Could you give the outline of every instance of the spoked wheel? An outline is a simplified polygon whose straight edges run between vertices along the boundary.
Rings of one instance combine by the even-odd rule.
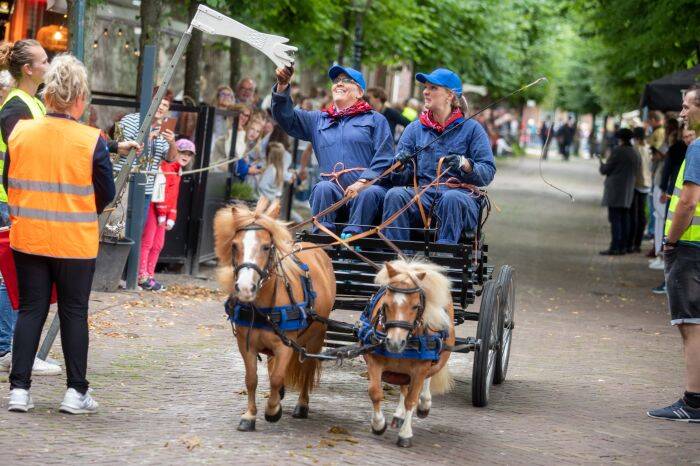
[[[508,265],[503,265],[500,270],[496,282],[500,288],[501,296],[500,308],[499,343],[500,348],[497,354],[496,363],[493,384],[500,384],[505,381],[508,367],[514,325],[515,299],[515,292],[514,269]]]
[[[499,344],[499,320],[501,295],[498,284],[489,279],[484,285],[482,295],[476,338],[480,343],[474,353],[474,359],[472,379],[472,404],[477,407],[485,407],[488,403],[490,390],[494,377]]]

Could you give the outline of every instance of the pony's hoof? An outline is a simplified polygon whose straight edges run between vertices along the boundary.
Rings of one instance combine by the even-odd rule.
[[[294,409],[292,416],[294,418],[300,419],[304,419],[308,418],[309,410],[308,406],[297,405]]]
[[[388,424],[385,422],[382,428],[377,430],[372,426],[371,431],[372,429],[372,433],[379,436],[379,435],[383,435],[387,429]]]
[[[279,390],[279,392],[280,400],[284,400],[285,395],[286,391],[284,386],[282,386]]]
[[[273,415],[268,415],[270,414],[265,413],[265,420],[268,422],[275,423],[279,421],[281,419],[282,415],[282,409],[281,405],[280,405],[277,413]]]
[[[428,417],[430,410],[431,409],[420,410],[422,409],[417,409],[417,416],[420,418],[424,418]]]
[[[391,427],[394,428],[398,429],[401,428],[404,422],[404,419],[396,417],[393,417],[391,423]]]
[[[256,430],[255,427],[255,423],[256,423],[255,419],[251,420],[243,419],[241,419],[239,424],[237,428],[238,431],[247,432],[251,432]]]
[[[398,446],[402,448],[408,448],[412,446],[412,439],[411,437],[407,438],[398,437],[397,443],[397,447]]]

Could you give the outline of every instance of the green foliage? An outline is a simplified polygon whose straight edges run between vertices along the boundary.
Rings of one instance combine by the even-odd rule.
[[[612,2],[605,0],[572,0],[572,20],[584,42],[582,46],[586,51],[595,71],[592,82],[592,89],[599,98],[603,108],[610,112],[626,111],[638,107],[640,95],[646,83],[672,72],[691,67],[698,63],[698,51],[700,47],[700,36],[696,25],[700,23],[700,10],[695,0],[616,0]]]
[[[698,63],[700,10],[694,0],[327,0],[205,0],[206,4],[256,29],[289,37],[304,65],[324,69],[343,52],[347,64],[352,62],[355,20],[358,11],[362,13],[363,37],[363,65],[390,65],[412,63],[417,70],[430,70],[438,66],[453,69],[467,82],[487,86],[491,97],[498,98],[542,76],[550,78],[549,86],[540,86],[512,99],[512,104],[519,105],[530,99],[579,113],[618,112],[636,107],[644,84],[663,75]],[[186,14],[188,2],[171,1],[174,16]]]

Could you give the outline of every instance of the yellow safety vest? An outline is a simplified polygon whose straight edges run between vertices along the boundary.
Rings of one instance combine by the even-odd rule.
[[[8,174],[9,207],[12,225],[10,232],[10,247],[15,250],[30,254],[59,258],[92,259],[97,256],[99,237],[95,198],[92,180],[94,151],[100,136],[99,130],[68,119],[56,117],[47,117],[34,120],[22,120],[18,122],[9,139],[11,158]]]
[[[669,209],[665,225],[665,235],[668,235],[677,205],[680,199],[681,190],[683,189],[684,174],[685,168],[685,161],[683,162],[675,182],[674,190],[670,200]],[[690,224],[679,239],[682,241],[695,242],[700,243],[700,202],[696,207],[696,208]]]
[[[5,106],[13,97],[19,97],[30,110],[33,119],[37,119],[45,116],[46,112],[45,106],[38,98],[31,96],[26,92],[17,88],[13,88],[8,94],[0,109],[1,113]],[[0,131],[0,174],[3,173],[4,167],[4,158],[7,151],[7,146]],[[0,186],[0,202],[8,202],[7,194],[1,183]]]

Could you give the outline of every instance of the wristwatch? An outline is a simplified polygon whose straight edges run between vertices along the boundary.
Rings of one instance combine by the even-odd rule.
[[[369,180],[365,178],[361,178],[356,181],[363,183],[367,183]]]
[[[668,239],[668,237],[664,237],[662,243],[663,246],[668,246],[673,248],[677,246],[678,243],[676,242],[670,242]]]

